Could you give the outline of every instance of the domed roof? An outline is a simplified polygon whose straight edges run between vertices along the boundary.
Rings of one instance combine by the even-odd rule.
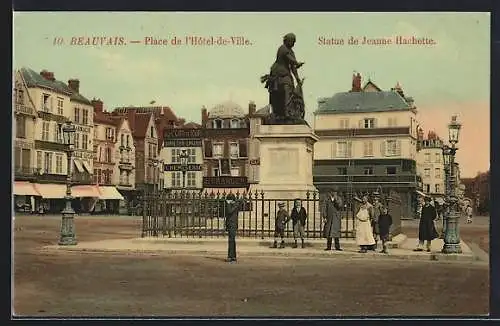
[[[219,104],[218,104],[209,111],[209,118],[224,118],[239,117],[243,117],[245,116],[245,112],[243,110],[241,106],[231,101],[226,101]]]

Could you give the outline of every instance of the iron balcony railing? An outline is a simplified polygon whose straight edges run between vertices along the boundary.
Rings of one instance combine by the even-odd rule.
[[[315,183],[346,183],[350,182],[355,183],[417,183],[419,179],[417,175],[315,175],[313,178]]]

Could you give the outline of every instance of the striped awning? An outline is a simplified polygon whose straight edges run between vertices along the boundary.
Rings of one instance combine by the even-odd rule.
[[[23,181],[16,181],[14,182],[13,193],[14,195],[25,196],[40,196],[40,194],[35,188],[34,184],[29,182]]]
[[[62,184],[34,184],[35,188],[40,195],[42,197],[48,199],[55,199],[64,198],[66,195],[66,185]]]
[[[76,186],[71,187],[71,193],[72,197],[77,198],[88,197],[92,197],[99,198],[100,194],[100,193],[96,185],[80,185]]]
[[[77,159],[74,159],[73,161],[75,166],[78,171],[78,172],[82,173],[85,172],[83,165],[81,160]]]
[[[99,199],[108,200],[124,200],[124,198],[118,191],[114,186],[99,186],[99,190],[100,196],[99,194]]]
[[[92,174],[93,172],[91,168],[90,167],[89,163],[86,161],[82,160],[81,163],[82,161],[83,166],[88,173]]]

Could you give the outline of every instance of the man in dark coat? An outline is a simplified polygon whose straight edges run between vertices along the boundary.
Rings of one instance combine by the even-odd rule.
[[[285,248],[285,243],[284,239],[285,233],[285,226],[289,220],[289,215],[286,209],[285,208],[285,203],[282,202],[278,204],[279,209],[277,213],[276,214],[275,224],[274,241],[272,248],[277,248],[278,246],[277,241],[280,236],[281,240],[280,248]]]
[[[299,237],[301,240],[301,247],[305,249],[305,244],[304,240],[305,236],[305,228],[307,217],[307,213],[304,207],[302,207],[300,199],[294,199],[294,206],[292,210],[290,218],[291,218],[293,224],[294,238],[294,243],[293,248],[297,248],[298,246],[297,242]]]
[[[380,237],[382,242],[382,246],[383,248],[381,252],[386,254],[388,253],[386,244],[389,240],[390,233],[390,229],[393,221],[392,220],[392,216],[389,214],[387,206],[381,206],[381,213],[378,218],[378,225]]]
[[[335,191],[329,191],[324,205],[324,211],[323,216],[325,220],[324,232],[323,236],[327,239],[327,246],[325,251],[332,250],[332,239],[334,239],[335,246],[335,250],[341,251],[340,242],[341,221],[342,217],[341,213],[341,209],[343,205],[342,200]]]
[[[423,251],[424,240],[426,243],[426,248],[427,252],[431,252],[431,241],[439,237],[435,228],[434,221],[436,219],[437,215],[435,207],[431,205],[431,197],[424,197],[424,206],[422,207],[420,220],[419,227],[419,243],[417,247],[414,251]]]
[[[226,198],[225,217],[225,222],[226,230],[228,233],[228,257],[226,261],[232,263],[237,262],[236,253],[236,242],[235,240],[238,227],[238,216],[241,206],[240,201],[236,200],[235,196],[233,194],[229,194]]]
[[[372,230],[375,241],[375,245],[370,248],[371,250],[375,251],[377,247],[378,241],[379,230],[378,223],[378,219],[381,213],[381,211],[382,205],[378,196],[377,195],[374,199],[373,208],[373,218],[371,221]]]

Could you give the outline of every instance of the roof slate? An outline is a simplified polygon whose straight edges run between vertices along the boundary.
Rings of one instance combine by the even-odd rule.
[[[91,102],[86,98],[80,94],[75,92],[67,85],[63,82],[58,80],[52,81],[46,79],[38,73],[31,69],[22,67],[20,71],[28,87],[41,87],[50,89],[56,92],[64,94],[69,95],[71,100],[81,102],[81,103],[91,105]]]
[[[314,114],[329,113],[369,112],[377,112],[392,111],[411,110],[410,106],[396,91],[381,91],[379,92],[344,92],[338,93],[331,97],[318,100],[318,108]]]

